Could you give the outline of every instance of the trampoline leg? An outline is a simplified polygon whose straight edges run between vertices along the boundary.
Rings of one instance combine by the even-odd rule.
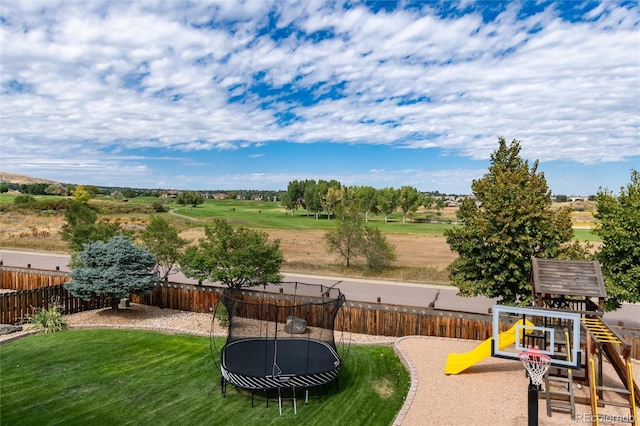
[[[296,399],[295,386],[291,388],[292,390],[292,396],[291,398],[287,398],[286,396],[283,398],[282,393],[282,388],[278,386],[278,391],[279,409],[280,417],[282,414],[282,403],[283,399],[288,399],[292,400],[293,404],[294,412],[295,415],[297,415],[297,406]]]
[[[226,382],[223,377],[222,379],[221,377],[221,390],[223,398],[226,398]]]

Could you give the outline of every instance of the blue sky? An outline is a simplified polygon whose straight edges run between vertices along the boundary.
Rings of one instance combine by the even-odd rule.
[[[450,193],[470,193],[471,182],[485,174],[499,137],[521,140],[523,158],[538,162],[555,194],[590,195],[603,186],[616,192],[630,181],[631,168],[640,169],[640,8],[637,2],[548,1],[502,2],[440,2],[218,1],[1,1],[0,8],[0,170],[79,184],[186,189],[285,189],[289,180],[336,179],[346,185],[407,186]]]

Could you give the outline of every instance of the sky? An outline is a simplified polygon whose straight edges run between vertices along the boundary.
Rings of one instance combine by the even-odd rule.
[[[453,194],[470,194],[472,181],[486,174],[500,137],[520,140],[521,156],[532,166],[537,159],[553,194],[594,195],[601,187],[616,192],[629,183],[632,169],[640,170],[640,9],[638,2],[460,1],[381,2],[337,1],[156,1],[2,0],[0,7],[0,170],[69,183],[103,186],[202,190],[229,189],[285,190],[291,180],[338,180],[345,186],[402,187]]]

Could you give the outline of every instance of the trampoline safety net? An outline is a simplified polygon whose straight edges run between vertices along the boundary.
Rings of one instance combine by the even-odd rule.
[[[228,288],[224,290],[221,300],[228,312],[229,320],[227,339],[221,353],[221,371],[224,381],[246,389],[261,390],[291,387],[308,388],[325,384],[337,379],[341,361],[337,353],[334,338],[334,328],[338,312],[345,302],[345,298],[339,289],[305,283],[281,283],[294,289],[288,289],[291,294]]]

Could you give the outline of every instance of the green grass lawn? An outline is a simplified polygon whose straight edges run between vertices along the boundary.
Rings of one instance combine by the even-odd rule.
[[[279,415],[277,400],[271,400],[268,407],[264,399],[257,398],[252,409],[250,393],[240,391],[229,385],[226,399],[221,396],[219,365],[212,357],[209,338],[134,330],[95,329],[91,330],[73,330],[51,334],[40,334],[0,345],[0,423],[10,425],[123,425],[275,425],[390,425],[401,407],[409,387],[409,375],[389,346],[351,346],[340,374],[340,390],[333,385],[326,388],[321,400],[312,393],[308,406],[304,404],[304,398],[298,398],[298,412],[295,416],[290,401],[283,409],[283,416]],[[221,347],[225,341],[217,340],[216,347]]]
[[[307,215],[306,210],[300,209],[296,210],[294,215],[279,206],[277,202],[268,202],[245,200],[205,200],[204,203],[194,208],[185,207],[172,203],[170,207],[175,213],[193,218],[205,223],[216,218],[224,219],[233,224],[254,228],[290,229],[301,230],[325,230],[332,229],[335,225],[335,220],[328,220],[326,214],[321,216],[317,219],[312,215]],[[384,222],[384,215],[370,215],[368,224],[377,227],[382,231],[389,233],[401,233],[431,235],[442,235],[443,230],[453,225],[443,224],[408,222],[402,224],[402,214],[398,212],[389,216],[388,222]]]
[[[599,237],[593,233],[590,229],[574,229],[574,239],[581,241],[597,242],[601,241],[600,237]]]

